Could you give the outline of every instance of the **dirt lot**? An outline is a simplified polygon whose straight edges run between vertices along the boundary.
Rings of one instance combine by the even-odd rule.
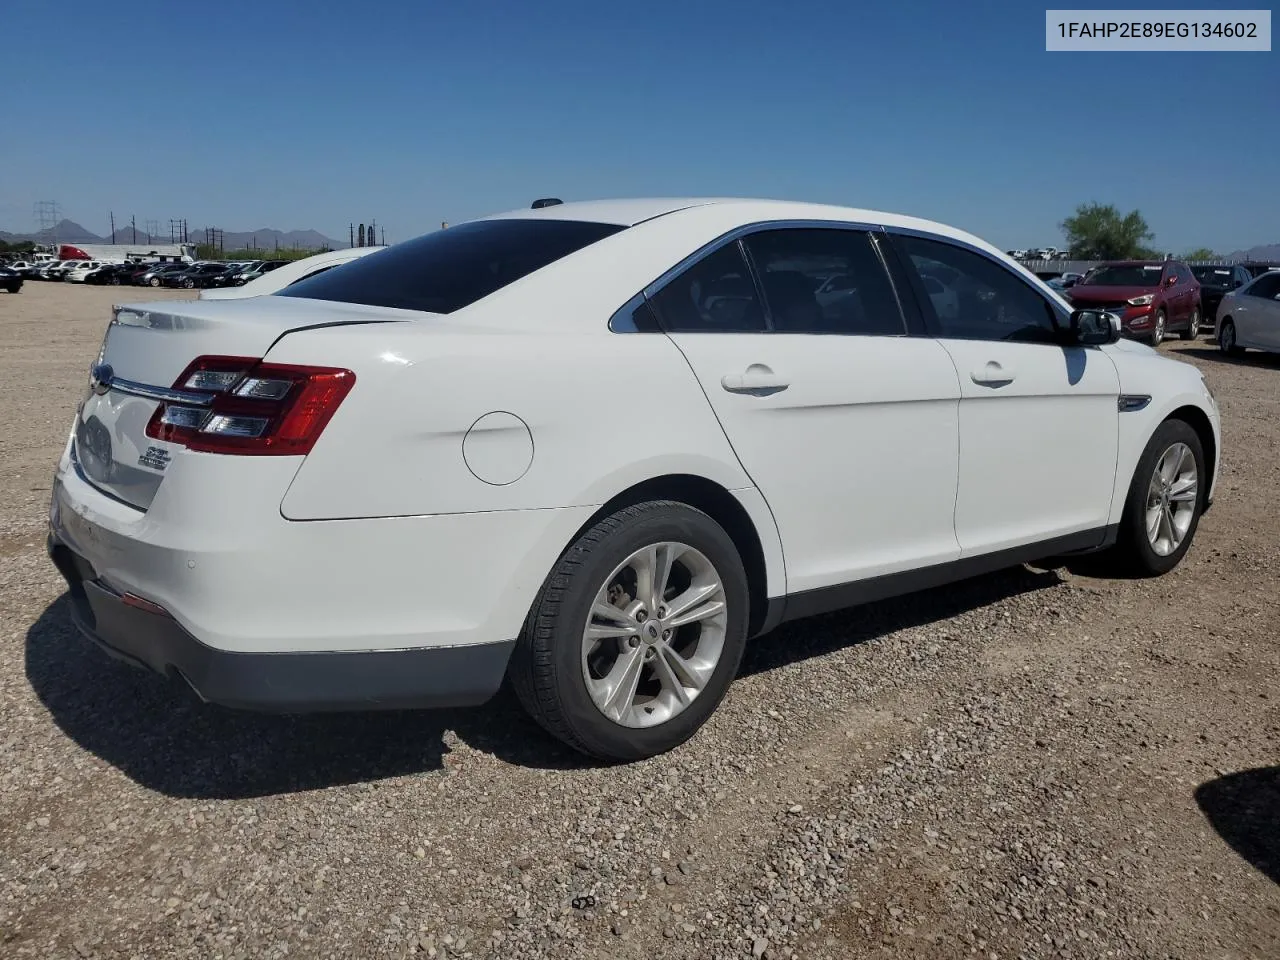
[[[0,295],[0,644],[0,956],[9,957],[819,957],[1278,958],[1280,943],[1280,500],[1280,358],[1225,362],[1207,342],[1163,347],[1204,369],[1225,413],[1225,460],[1217,498],[1184,565],[1160,581],[1119,581],[1078,569],[1015,569],[928,594],[792,625],[754,643],[725,704],[697,739],[669,756],[623,768],[594,768],[538,732],[506,693],[485,708],[458,713],[272,718],[203,707],[159,679],[111,662],[72,633],[59,580],[42,551],[49,478],[113,301],[151,299],[152,292],[31,283],[17,296]]]

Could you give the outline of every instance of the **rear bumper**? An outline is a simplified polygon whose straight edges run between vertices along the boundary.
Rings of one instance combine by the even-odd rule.
[[[252,653],[217,649],[200,642],[171,617],[126,603],[124,596],[100,579],[88,561],[50,533],[47,543],[49,555],[68,584],[76,628],[111,656],[161,674],[184,679],[202,700],[234,708],[272,712],[304,712],[470,706],[489,700],[501,685],[514,640],[463,646],[339,652]]]

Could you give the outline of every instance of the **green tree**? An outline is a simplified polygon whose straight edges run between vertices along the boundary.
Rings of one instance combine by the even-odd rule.
[[[1210,249],[1201,247],[1190,251],[1184,254],[1181,259],[1188,261],[1210,261],[1222,259],[1220,256]]]
[[[1138,210],[1122,215],[1115,206],[1092,203],[1078,206],[1074,215],[1063,221],[1060,226],[1067,240],[1072,259],[1097,260],[1136,259],[1155,258],[1157,254],[1145,244],[1155,236]]]

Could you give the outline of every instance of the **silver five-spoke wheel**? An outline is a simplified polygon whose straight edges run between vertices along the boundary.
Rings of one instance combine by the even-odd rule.
[[[1197,507],[1198,481],[1195,455],[1187,444],[1179,442],[1168,447],[1158,460],[1150,481],[1146,503],[1145,523],[1148,540],[1155,553],[1160,556],[1168,556],[1178,549],[1192,524]]]
[[[714,674],[724,646],[727,617],[726,595],[721,577],[706,556],[687,544],[667,541],[648,545],[634,552],[612,572],[596,594],[582,639],[581,664],[588,691],[600,713],[621,726],[638,729],[664,723],[687,709]]]

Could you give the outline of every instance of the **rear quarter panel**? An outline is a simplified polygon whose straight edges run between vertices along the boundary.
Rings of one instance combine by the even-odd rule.
[[[356,373],[356,384],[304,463],[282,502],[282,513],[289,519],[329,519],[568,507],[603,503],[632,484],[668,473],[698,474],[731,490],[750,486],[697,382],[675,345],[662,334],[580,334],[551,331],[527,333],[459,326],[441,318],[404,323],[318,329],[287,335],[268,354],[271,361],[345,366]],[[525,472],[501,485],[476,478],[463,455],[464,438],[480,418],[495,412],[513,414],[527,426],[533,454]],[[523,441],[517,429],[508,438],[516,457]]]

